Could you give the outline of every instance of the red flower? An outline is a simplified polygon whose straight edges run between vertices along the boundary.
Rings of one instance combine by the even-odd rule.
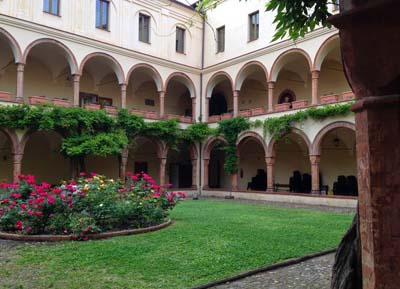
[[[62,192],[62,190],[60,189],[53,189],[52,192],[57,195],[61,194]]]
[[[97,173],[92,172],[89,174],[93,177],[97,176]]]
[[[21,180],[26,178],[26,176],[22,174],[20,174],[19,176],[18,174],[18,179],[20,179]]]
[[[126,176],[128,176],[132,175],[132,172],[126,172]]]
[[[29,184],[35,184],[36,182],[35,177],[32,175],[27,175],[26,178],[26,183]]]
[[[186,195],[182,192],[178,192],[178,194],[182,199],[186,199]]]
[[[43,212],[37,211],[39,212],[34,212],[34,215],[37,217],[39,217],[43,215]]]
[[[79,175],[82,177],[86,176],[86,172],[81,172]]]
[[[60,197],[63,201],[64,200],[66,199],[66,196],[63,194],[61,194]]]
[[[55,204],[56,202],[56,198],[55,197],[50,195],[51,196],[48,196],[47,200],[48,204]]]
[[[27,205],[23,203],[20,205],[23,210],[26,210],[27,206]]]
[[[23,226],[22,222],[19,220],[18,220],[16,225],[15,228],[17,230],[22,230]]]

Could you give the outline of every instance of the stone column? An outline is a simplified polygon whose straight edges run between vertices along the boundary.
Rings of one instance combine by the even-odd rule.
[[[315,70],[313,71],[312,72],[312,105],[316,105],[319,103],[318,92],[318,84],[320,72],[321,71]]]
[[[79,106],[80,96],[80,75],[78,74],[74,74],[73,77],[73,105],[75,106]]]
[[[13,182],[15,183],[19,182],[19,178],[18,177],[21,173],[22,164],[23,154],[24,153],[14,153],[13,156]]]
[[[267,171],[267,192],[272,193],[274,192],[274,174],[275,158],[273,157],[266,157]]]
[[[196,122],[196,99],[194,96],[192,99],[192,121],[193,123]]]
[[[163,91],[159,91],[160,105],[160,110],[159,115],[162,120],[163,119],[165,115],[165,92]]]
[[[236,90],[234,90],[233,93],[233,116],[236,117],[239,115],[239,97],[240,91]]]
[[[205,100],[204,115],[204,117],[202,118],[204,122],[208,122],[209,118],[209,98],[206,97]]]
[[[120,178],[123,183],[125,183],[126,173],[126,168],[128,160],[129,153],[129,149],[127,148],[125,148],[122,152],[121,156],[120,157],[120,173],[119,171]]]
[[[311,155],[310,158],[311,165],[312,185],[312,189],[311,193],[314,194],[320,194],[320,155]]]
[[[275,83],[274,81],[270,81],[269,83],[268,81],[268,112],[272,112],[274,111],[273,102],[274,104],[273,98],[274,100],[274,91]]]
[[[398,288],[400,279],[400,185],[400,95],[391,95],[376,97],[364,97],[355,104],[352,109],[356,114],[356,128],[359,198],[360,229],[362,248],[363,278],[363,289],[393,289]]]
[[[204,189],[208,189],[209,187],[209,159],[204,159],[203,162],[204,162],[203,175],[203,187]]]
[[[192,167],[192,189],[197,189],[197,157],[196,159],[192,159],[191,161]]]
[[[160,164],[160,173],[159,171],[160,177],[160,185],[162,186],[166,184],[166,167],[167,159],[165,158],[159,158]]]
[[[17,63],[17,70],[16,89],[16,101],[19,102],[23,102],[24,92],[24,68],[25,64],[23,63]]]
[[[127,86],[126,84],[122,84],[120,85],[121,91],[121,108],[126,108],[126,98]]]
[[[236,172],[232,174],[231,177],[232,191],[237,191],[239,190],[238,185],[238,173]]]

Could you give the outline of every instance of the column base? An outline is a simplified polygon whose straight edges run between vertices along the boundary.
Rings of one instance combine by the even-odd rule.
[[[318,190],[312,190],[311,193],[313,195],[320,195],[320,191]]]
[[[273,188],[267,188],[266,192],[269,193],[274,193],[275,192]]]

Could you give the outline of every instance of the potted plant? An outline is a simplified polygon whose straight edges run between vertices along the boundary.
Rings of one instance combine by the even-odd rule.
[[[294,109],[303,108],[308,106],[308,100],[296,100],[298,101],[293,101],[292,104],[292,108]]]
[[[50,101],[44,96],[30,96],[29,99],[29,103],[33,105],[38,104],[48,103]]]
[[[2,91],[0,91],[0,101],[13,101],[11,93]]]
[[[331,95],[327,95],[321,96],[321,103],[324,104],[333,103],[338,102],[339,98],[339,95],[335,94],[329,94]]]
[[[54,98],[53,100],[52,98],[52,103],[57,106],[64,107],[69,107],[71,106],[71,102],[67,99],[63,98]]]

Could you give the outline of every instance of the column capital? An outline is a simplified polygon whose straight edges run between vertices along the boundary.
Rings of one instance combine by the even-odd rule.
[[[19,62],[15,64],[17,65],[17,71],[23,71],[24,69],[25,63]]]
[[[160,97],[164,97],[166,92],[164,91],[158,91]]]
[[[320,74],[320,71],[318,70],[313,70],[312,73],[312,79],[318,79]]]
[[[76,82],[80,81],[81,74],[72,74],[73,81]]]
[[[275,83],[277,82],[274,81],[269,81],[267,82],[268,86],[269,89],[273,89],[275,87]]]
[[[321,156],[319,155],[310,155],[310,161],[312,165],[316,165],[320,163],[320,160]]]
[[[126,90],[127,88],[127,84],[125,83],[121,83],[120,85],[119,83],[121,90]]]
[[[275,157],[267,157],[265,158],[266,162],[266,163],[268,166],[276,164],[275,163]]]
[[[240,93],[240,90],[233,90],[233,97],[239,97]]]
[[[13,162],[15,163],[19,163],[23,161],[22,160],[24,154],[22,153],[12,153],[13,158]]]

